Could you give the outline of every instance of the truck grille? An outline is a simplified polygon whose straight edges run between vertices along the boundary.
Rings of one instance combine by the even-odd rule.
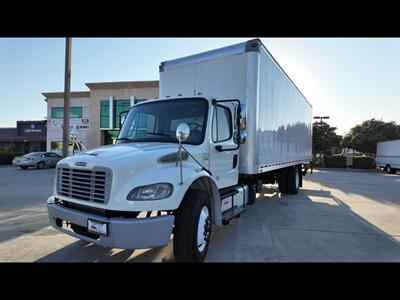
[[[96,167],[92,169],[77,169],[62,165],[57,168],[57,193],[60,195],[76,199],[106,204],[109,200],[112,177],[112,173],[110,169],[102,167]]]

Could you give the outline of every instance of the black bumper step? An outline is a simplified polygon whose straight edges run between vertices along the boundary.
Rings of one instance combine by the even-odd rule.
[[[228,225],[230,220],[236,217],[238,217],[248,209],[245,207],[235,207],[227,211],[225,211],[222,215],[222,224],[224,225]]]

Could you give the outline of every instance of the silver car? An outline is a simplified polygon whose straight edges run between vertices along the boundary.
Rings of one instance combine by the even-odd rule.
[[[33,152],[19,157],[15,157],[12,163],[13,165],[21,167],[22,169],[26,169],[29,167],[35,167],[39,169],[41,169],[47,167],[55,167],[59,160],[63,159],[62,158],[61,156],[53,152]]]

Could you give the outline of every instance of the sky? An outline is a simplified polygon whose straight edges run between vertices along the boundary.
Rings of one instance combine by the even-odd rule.
[[[338,128],[337,133],[344,134],[352,127],[368,119],[373,118],[400,123],[400,38],[261,38],[263,43],[313,106],[313,116],[326,115],[330,117],[327,123]],[[161,62],[249,40],[254,37],[247,38],[73,38],[72,45],[71,91],[88,91],[84,83],[99,82],[147,80],[159,80],[158,67]],[[64,88],[65,46],[65,38],[0,38],[0,127],[16,127],[16,120],[41,120],[46,116],[46,104],[41,92],[62,92]]]

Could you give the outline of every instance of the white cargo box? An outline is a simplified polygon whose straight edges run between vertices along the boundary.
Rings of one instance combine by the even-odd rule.
[[[381,167],[385,167],[388,165],[395,169],[400,169],[400,140],[393,140],[391,141],[379,142],[377,145],[377,153],[376,157],[377,161],[377,166]]]
[[[247,107],[247,138],[246,143],[240,146],[240,164],[239,173],[244,174],[255,174],[311,161],[312,155],[312,107],[306,99],[278,64],[260,41],[257,39],[235,45],[161,63],[160,68],[160,97],[168,97],[201,95],[214,98],[218,100],[231,99],[237,99]]]

